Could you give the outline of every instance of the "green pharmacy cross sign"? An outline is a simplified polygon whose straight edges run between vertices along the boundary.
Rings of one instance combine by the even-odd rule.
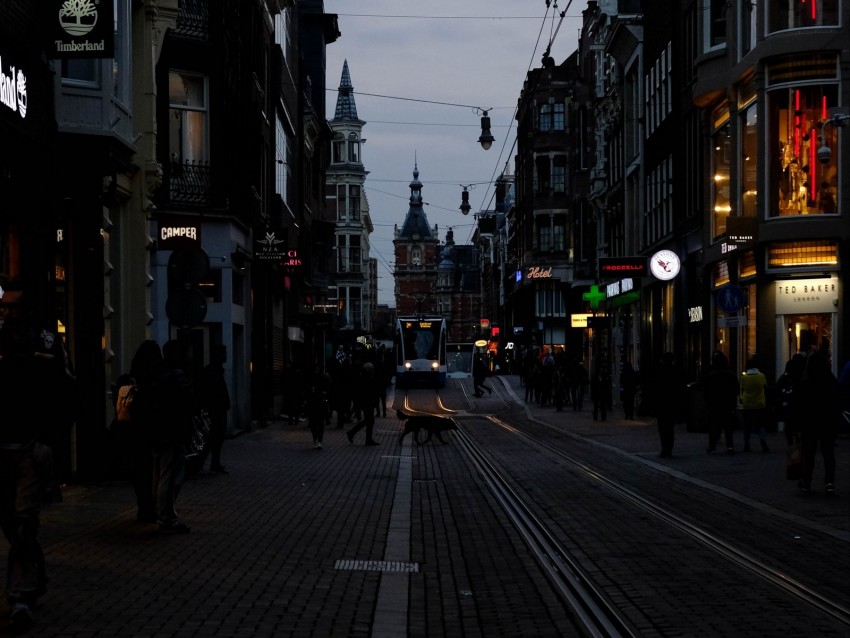
[[[606,293],[599,291],[599,287],[596,285],[590,285],[590,292],[582,293],[582,299],[589,302],[590,307],[595,309],[599,307],[599,303],[605,299],[606,299]]]

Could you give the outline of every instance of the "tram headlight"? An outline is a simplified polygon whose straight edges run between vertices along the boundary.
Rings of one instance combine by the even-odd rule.
[[[435,361],[431,363],[431,369],[435,371],[439,369],[439,363],[436,361]]]
[[[412,367],[412,363],[408,361],[407,360],[404,364],[405,371],[406,370],[410,370]]]

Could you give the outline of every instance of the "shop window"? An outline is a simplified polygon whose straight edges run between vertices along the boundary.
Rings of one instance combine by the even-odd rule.
[[[732,143],[728,119],[727,117],[725,123],[714,131],[712,138],[712,185],[711,189],[712,199],[712,234],[715,238],[723,235],[726,231],[726,221],[731,212],[730,185],[730,170],[732,155]]]
[[[739,22],[741,50],[740,52],[742,56],[751,50],[756,45],[757,39],[757,20],[758,0],[739,0],[739,5],[740,17]]]
[[[790,29],[806,28],[838,25],[840,0],[767,0],[767,13],[768,31],[772,32]]]
[[[730,281],[728,269],[728,262],[724,261],[714,264],[712,271],[712,284],[713,288],[718,288],[728,284]]]
[[[838,251],[837,242],[800,241],[771,244],[768,248],[767,265],[769,269],[778,269],[807,267],[838,266]]]
[[[707,50],[725,45],[726,41],[726,12],[729,5],[728,0],[706,0],[706,4],[704,12],[705,21],[704,28],[704,35],[705,49]]]
[[[747,319],[746,323],[741,332],[742,341],[741,350],[746,355],[741,362],[741,370],[748,360],[758,354],[757,349],[757,288],[754,284],[743,288],[744,296],[744,306],[740,314]]]
[[[556,131],[565,131],[565,106],[563,102],[557,102],[552,105],[553,111],[553,129]]]
[[[759,158],[758,132],[757,121],[757,102],[752,102],[743,112],[740,117],[741,135],[740,183],[741,187],[741,216],[753,218],[757,216],[758,190],[757,170]]]
[[[359,221],[361,216],[361,199],[360,186],[356,185],[350,185],[348,188],[348,219],[354,221]]]
[[[541,218],[541,224],[538,228],[538,249],[541,251],[550,251],[553,249],[552,238],[552,229],[548,218]]]
[[[745,251],[739,258],[738,267],[740,279],[757,276],[757,271],[755,255],[754,251]]]
[[[561,193],[565,192],[566,176],[566,156],[562,155],[557,155],[553,158],[552,179],[552,185],[554,193]]]
[[[561,291],[553,284],[539,284],[535,292],[536,302],[536,317],[566,317],[566,305]]]
[[[169,94],[170,114],[169,139],[172,162],[180,165],[203,163],[209,159],[207,144],[208,128],[206,77],[173,71],[169,73]]]
[[[336,133],[332,145],[332,163],[342,163],[346,161],[346,144],[344,136],[340,133]]]
[[[833,85],[783,87],[769,92],[768,142],[771,156],[769,172],[770,194],[770,213],[774,216],[788,216],[835,213],[839,168],[837,146],[838,134],[835,126],[824,123],[829,116],[829,108],[837,105],[837,87]],[[830,149],[829,157],[819,156],[817,151],[824,146]]]
[[[276,160],[275,167],[275,192],[280,196],[284,203],[289,203],[289,185],[291,172],[288,160],[288,150],[290,146],[289,136],[279,115],[275,116],[275,156]]]
[[[355,133],[350,133],[348,137],[348,161],[355,163],[360,163],[360,143]]]
[[[547,132],[552,129],[551,106],[549,103],[539,106],[539,132]]]

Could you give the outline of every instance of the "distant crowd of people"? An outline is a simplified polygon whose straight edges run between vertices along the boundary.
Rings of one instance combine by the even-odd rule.
[[[351,444],[359,432],[365,428],[365,445],[377,445],[374,435],[374,421],[376,417],[386,417],[387,389],[392,382],[394,364],[391,353],[382,344],[375,348],[350,351],[340,344],[326,368],[317,364],[311,374],[306,374],[296,367],[288,367],[285,374],[285,404],[286,420],[290,423],[296,423],[302,415],[306,415],[315,448],[322,449],[325,427],[331,425],[335,415],[336,428],[343,429],[349,422],[354,424],[346,433]]]

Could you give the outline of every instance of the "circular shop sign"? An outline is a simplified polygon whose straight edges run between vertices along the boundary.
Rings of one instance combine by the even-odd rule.
[[[680,261],[678,256],[675,252],[668,250],[660,250],[653,255],[650,260],[650,270],[655,277],[660,280],[669,280],[675,278],[678,274],[680,270]]]

